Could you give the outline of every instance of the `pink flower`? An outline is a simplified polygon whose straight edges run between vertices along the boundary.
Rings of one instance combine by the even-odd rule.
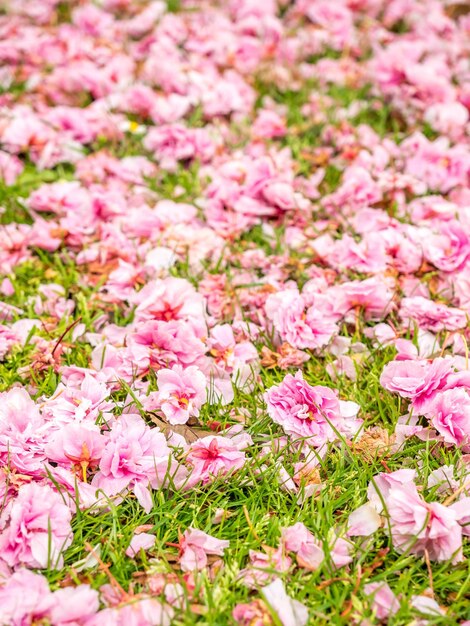
[[[90,196],[88,191],[75,181],[62,181],[57,183],[47,184],[43,184],[31,193],[27,201],[28,206],[35,211],[53,213],[60,216],[72,212],[80,211],[80,206],[87,207],[90,203]]]
[[[263,601],[258,599],[246,604],[239,603],[235,606],[232,613],[232,616],[236,623],[242,626],[266,626],[271,618],[270,611]]]
[[[158,402],[163,413],[170,424],[185,424],[191,416],[198,417],[200,407],[205,403],[207,380],[203,373],[196,366],[191,366],[184,370],[180,365],[176,365],[171,369],[162,369],[157,372],[158,396]]]
[[[395,306],[393,300],[394,294],[391,281],[378,278],[379,277],[373,277],[362,281],[355,281],[347,282],[331,287],[327,293],[328,299],[333,308],[334,312],[344,316],[347,321],[355,321],[360,310],[367,320],[382,320]]]
[[[449,142],[446,137],[440,137],[434,141],[430,141],[420,133],[415,133],[404,141],[401,146],[402,152],[410,154],[406,161],[405,172],[426,183],[429,189],[437,190],[445,194],[455,186],[467,184],[469,155],[467,149],[462,143],[449,147]],[[422,73],[422,66],[416,64],[415,69],[418,76]]]
[[[167,368],[176,363],[186,367],[200,363],[205,351],[204,343],[197,337],[190,323],[178,320],[166,321],[156,321],[152,320],[139,325],[138,329],[129,337],[128,344],[130,348],[139,350],[143,348],[148,355],[148,367],[158,370],[163,367]]]
[[[381,385],[390,392],[397,393],[402,397],[412,400],[414,412],[422,412],[428,401],[432,399],[436,390],[444,388],[448,375],[453,371],[451,362],[443,358],[436,358],[432,362],[415,360],[392,361],[385,366],[380,379]]]
[[[282,340],[287,342],[295,348],[307,348],[316,349],[328,344],[332,338],[338,331],[337,325],[331,320],[330,316],[313,306],[305,310],[307,306],[304,297],[295,289],[290,289],[268,296],[266,303],[266,314],[273,323],[275,329],[280,335]]]
[[[292,347],[287,343],[283,343],[279,349],[279,353],[276,352],[274,355],[277,360],[277,365],[282,371],[293,367],[298,368],[310,359],[310,355],[305,352]]]
[[[467,496],[460,499],[449,507],[456,513],[457,517],[457,521],[461,524],[462,530],[463,535],[470,536],[470,497]]]
[[[322,254],[321,249],[318,248],[318,243],[315,247],[324,258],[334,267],[340,269],[353,268],[359,272],[377,274],[386,270],[387,264],[387,260],[386,249],[383,243],[379,238],[375,232],[373,237],[367,234],[364,237],[361,242],[357,243],[350,235],[344,235],[342,239],[334,242],[332,240],[326,251]],[[386,248],[393,250],[393,244]]]
[[[383,502],[386,501],[391,490],[395,488],[401,488],[413,483],[416,476],[416,471],[412,469],[399,469],[394,472],[386,473],[385,472],[377,474],[369,484],[367,494],[370,502],[380,514],[383,510]]]
[[[369,536],[378,530],[381,525],[381,518],[372,504],[366,503],[351,513],[348,520],[348,530],[347,532],[348,536]]]
[[[20,159],[17,157],[1,150],[0,151],[0,179],[4,181],[6,185],[13,185],[20,174],[23,172],[24,166]]]
[[[43,464],[46,458],[43,451],[45,435],[48,431],[48,427],[39,411],[38,407],[30,397],[26,390],[22,388],[13,388],[6,392],[0,393],[0,457],[2,464],[16,469],[20,472],[28,475],[37,476],[43,475]]]
[[[468,447],[470,443],[470,397],[465,389],[461,388],[456,388],[438,392],[427,404],[425,416],[430,420],[432,425],[443,438],[445,443]]]
[[[199,482],[206,484],[214,479],[236,471],[242,468],[245,463],[245,454],[231,439],[221,436],[209,436],[200,439],[191,445],[186,457],[187,461],[193,468],[190,477],[188,486],[192,486]]]
[[[370,206],[380,201],[382,197],[382,193],[379,186],[366,169],[362,167],[352,167],[347,169],[341,185],[335,192],[327,196],[323,200],[323,204],[327,207],[334,207],[350,213],[353,211]]]
[[[127,414],[121,416],[119,420],[114,424],[102,454],[98,472],[93,479],[92,484],[96,487],[102,489],[109,496],[114,496],[127,489],[133,490],[139,502],[148,513],[151,509],[152,503],[149,487],[158,488],[165,482],[167,475],[173,474],[171,452],[168,446],[164,435],[156,428],[149,428],[143,419],[139,415]]]
[[[324,553],[320,543],[306,527],[303,523],[299,522],[292,526],[282,529],[282,540],[287,551],[296,552],[298,565],[312,571],[317,570],[324,558]]]
[[[361,421],[354,419],[359,407],[353,403],[344,403],[338,400],[337,392],[323,386],[310,386],[303,378],[301,370],[294,376],[288,374],[280,385],[271,387],[265,394],[265,399],[271,419],[282,427],[286,433],[293,436],[304,437],[309,444],[315,447],[320,447],[328,441],[334,441],[337,437],[335,429],[341,432],[357,431]]]
[[[176,169],[178,161],[188,162],[198,157],[202,161],[208,161],[212,158],[214,151],[214,144],[209,135],[206,129],[198,128],[187,128],[181,124],[174,123],[152,128],[147,134],[144,140],[144,147],[153,152],[155,157],[159,161],[161,168],[171,171]]]
[[[62,497],[48,486],[35,483],[30,483],[20,487],[17,497],[6,506],[0,517],[0,526],[3,530],[0,534],[0,550],[3,558],[11,567],[22,563],[31,567],[43,568],[50,567],[58,570],[63,567],[63,561],[62,552],[72,543],[71,514],[69,509],[64,503]]]
[[[83,421],[94,424],[99,415],[113,406],[110,402],[106,401],[110,393],[106,385],[87,372],[78,387],[66,386],[62,383],[58,385],[54,395],[47,399],[43,410],[44,414],[57,424],[64,424],[74,421],[79,422]]]
[[[261,109],[258,113],[257,117],[252,126],[251,133],[256,138],[275,138],[282,137],[287,133],[285,120],[278,115],[275,111],[265,109]]]
[[[9,278],[5,278],[1,281],[0,286],[0,293],[5,296],[10,296],[14,295],[15,291],[15,289],[12,283]]]
[[[433,105],[427,109],[424,118],[435,130],[448,135],[452,138],[457,139],[462,135],[469,119],[469,113],[467,108],[462,104],[458,102],[440,102]]]
[[[86,621],[86,626],[152,626],[157,623],[160,626],[170,626],[173,621],[173,609],[159,600],[152,598],[145,597],[141,599],[137,598],[132,600],[128,603],[115,608],[107,608],[100,611]]]
[[[308,620],[309,616],[307,607],[301,603],[287,595],[284,585],[280,579],[276,578],[273,582],[261,589],[261,594],[268,605],[283,626],[305,626]]]
[[[285,554],[284,546],[282,544],[276,549],[272,548],[268,546],[264,546],[264,552],[260,552],[252,550],[249,551],[250,562],[247,568],[241,570],[239,577],[247,587],[254,589],[272,580],[276,574],[288,571],[292,564],[291,558]]]
[[[468,474],[465,470],[464,476],[461,476],[461,472],[453,465],[443,465],[429,473],[427,484],[427,488],[437,487],[437,493],[442,494],[449,491],[452,492],[458,489],[460,485],[460,481],[456,477],[463,478]]]
[[[437,601],[428,595],[422,595],[416,595],[412,596],[411,601],[411,606],[420,613],[431,617],[446,616],[446,610],[439,605]],[[425,620],[424,624],[428,623]],[[431,591],[427,589],[428,593]]]
[[[212,328],[207,342],[210,354],[214,359],[217,366],[230,373],[235,372],[235,375],[242,370],[243,366],[248,363],[252,363],[258,358],[258,354],[254,345],[249,341],[244,341],[236,342],[232,326],[228,324],[217,325]]]
[[[133,296],[132,301],[137,304],[136,315],[136,320],[150,320],[165,321],[180,320],[192,322],[195,328],[204,333],[205,329],[204,316],[204,302],[202,297],[188,281],[180,278],[170,277],[162,280],[152,281],[146,284],[144,288]]]
[[[79,479],[76,474],[72,471],[60,466],[55,467],[48,465],[46,468],[49,477],[57,486],[60,491],[61,495],[73,513],[77,507],[83,510],[93,507],[97,510],[108,506],[108,500],[104,494],[97,491],[93,485]]]
[[[86,473],[88,468],[92,468],[97,466],[102,454],[105,443],[105,437],[101,435],[98,427],[87,423],[73,424],[66,425],[56,432],[52,434],[50,441],[45,445],[45,453],[49,460],[59,463],[68,467],[72,466],[79,471],[80,476],[86,481]]]
[[[397,598],[386,582],[372,582],[364,586],[364,592],[371,600],[371,607],[376,617],[380,620],[385,620],[397,613],[400,608],[400,604]]]
[[[409,483],[404,487],[391,489],[386,499],[387,510],[389,515],[394,547],[400,553],[410,552],[411,554],[422,555],[427,551],[431,560],[446,561],[450,559],[455,563],[462,560],[462,530],[458,522],[458,515],[452,508],[444,506],[436,502],[428,503],[421,499],[414,484]]]
[[[59,626],[79,626],[88,624],[88,620],[98,612],[99,606],[99,594],[87,584],[82,584],[75,587],[68,587],[56,590],[51,596],[52,606],[49,612],[49,618],[52,624]]]
[[[275,207],[278,209],[286,211],[290,209],[294,209],[298,204],[292,184],[281,180],[275,180],[270,183],[269,181],[262,191],[262,197],[268,204]]]
[[[332,536],[329,540],[329,556],[334,567],[338,569],[351,563],[353,559],[350,555],[353,546],[351,542],[341,537],[336,536],[332,532]]]
[[[414,296],[412,297],[403,298],[400,309],[400,316],[405,324],[409,324],[412,328],[416,323],[422,329],[427,329],[436,332],[444,330],[450,331],[465,328],[467,324],[467,315],[463,310],[434,302],[422,296]]]
[[[183,571],[189,571],[200,570],[206,567],[208,563],[207,555],[213,555],[222,556],[225,549],[229,547],[229,541],[225,540],[220,540],[207,534],[204,532],[190,527],[184,533],[180,540],[180,566]]]
[[[427,259],[437,268],[446,272],[452,272],[456,270],[461,269],[470,254],[470,239],[466,231],[458,221],[454,220],[449,222],[440,223],[439,228],[439,234],[424,239],[424,251]]]
[[[25,626],[39,622],[49,616],[49,610],[53,603],[47,580],[44,576],[32,572],[26,569],[21,568],[16,571],[6,580],[4,585],[0,586],[0,595],[1,617],[2,623],[14,626]]]
[[[126,555],[131,558],[134,558],[140,551],[142,549],[145,551],[151,549],[155,544],[156,536],[148,533],[142,532],[134,534],[126,551]]]

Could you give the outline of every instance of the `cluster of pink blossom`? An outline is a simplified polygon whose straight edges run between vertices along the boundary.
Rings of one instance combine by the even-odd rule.
[[[468,523],[470,519],[470,498],[462,493],[462,489],[456,491],[459,499],[454,502],[452,496],[442,504],[435,501],[429,503],[424,500],[415,484],[416,472],[410,469],[403,469],[390,473],[382,473],[374,477],[368,488],[369,502],[354,511],[349,517],[348,532],[349,536],[370,536],[384,525],[384,518],[388,518],[388,526],[395,549],[400,553],[426,555],[430,560],[458,562],[462,559],[462,537],[469,534]],[[454,468],[446,467],[434,473],[433,480],[428,481],[428,487],[438,484],[447,488],[449,480],[458,486],[458,481],[453,477]],[[468,469],[463,478],[468,480]]]
[[[457,446],[465,452],[470,451],[470,396],[468,392],[470,385],[470,378],[466,365],[461,359],[438,357],[432,360],[418,359],[407,359],[392,361],[385,367],[381,377],[381,384],[388,390],[410,401],[410,414],[404,417],[409,425],[413,424],[419,436],[441,441],[450,446]],[[426,421],[422,427],[418,423],[419,416],[423,416]]]
[[[188,603],[187,592],[201,568],[213,577],[230,543],[189,526],[179,538],[177,564],[186,584],[157,572],[145,593],[129,594],[113,585],[49,587],[45,572],[61,572],[75,543],[74,524],[82,511],[104,513],[130,499],[151,515],[158,490],[168,494],[207,489],[219,480],[237,481],[248,490],[264,472],[275,472],[274,485],[301,506],[324,490],[319,468],[330,453],[395,454],[414,437],[460,456],[459,465],[434,471],[424,486],[410,467],[377,475],[369,485],[368,502],[351,513],[346,531],[339,522],[321,539],[301,522],[282,528],[279,546],[250,551],[248,565],[232,578],[262,595],[235,607],[232,618],[242,625],[267,625],[304,626],[309,610],[287,594],[281,579],[296,567],[306,571],[346,568],[353,562],[354,537],[372,538],[381,528],[397,553],[439,562],[460,562],[469,531],[470,378],[468,360],[470,297],[470,15],[438,0],[182,0],[176,13],[162,0],[5,0],[0,17],[0,364],[7,374],[0,395],[0,625],[48,624],[53,626],[166,625]],[[383,370],[375,392],[400,396],[400,416],[387,435],[343,389],[355,389],[376,354],[395,353]],[[366,583],[364,592],[377,619],[385,620],[399,611],[401,600],[384,581]],[[131,560],[156,547],[156,534],[138,528],[125,552]],[[418,594],[412,602],[418,612],[442,611],[436,601]],[[258,433],[264,418],[277,435]]]

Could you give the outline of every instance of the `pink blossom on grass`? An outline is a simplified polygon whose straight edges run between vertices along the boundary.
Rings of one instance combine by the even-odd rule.
[[[131,351],[130,355],[133,361],[137,360],[136,357],[142,356],[142,370],[146,371],[150,368],[157,370],[163,368],[170,368],[176,364],[186,367],[193,365],[199,365],[205,352],[204,342],[196,336],[193,326],[188,322],[173,319],[169,321],[160,320],[156,321],[151,320],[140,324],[128,341],[128,347]]]
[[[344,403],[339,400],[335,391],[323,386],[311,386],[304,379],[300,371],[294,376],[288,374],[278,386],[271,387],[265,394],[265,399],[270,417],[283,428],[286,433],[292,436],[305,437],[307,443],[315,447],[320,447],[327,442],[337,439],[336,431],[347,433],[357,431],[361,423],[355,416],[360,408],[353,403]]]
[[[461,497],[458,501],[449,506],[455,512],[457,521],[461,526],[463,535],[470,536],[470,497]]]
[[[249,341],[244,341],[236,342],[233,328],[228,324],[223,324],[212,327],[208,341],[209,354],[214,358],[216,365],[228,372],[235,374],[242,369],[244,365],[253,362],[258,358],[258,354],[254,345]]]
[[[317,569],[323,561],[324,557],[324,553],[320,543],[306,527],[303,523],[299,522],[292,526],[282,529],[282,540],[287,551],[296,553],[297,561],[300,566],[313,571]]]
[[[94,424],[100,413],[104,413],[113,405],[107,400],[110,393],[106,385],[88,372],[86,372],[85,376],[77,387],[67,386],[63,383],[59,383],[55,392],[51,397],[46,400],[43,411],[46,416],[57,424],[66,424],[72,421],[80,422],[84,421],[90,424]]]
[[[145,320],[170,321],[175,320],[192,321],[196,328],[200,325],[204,315],[203,300],[188,280],[170,277],[165,279],[148,282],[143,289],[136,293],[131,300],[137,305],[136,314],[137,320],[141,321]]]
[[[21,160],[17,157],[1,150],[0,151],[0,179],[2,179],[6,185],[13,185],[16,181],[19,175],[23,172],[24,166]]]
[[[427,402],[433,398],[436,390],[441,389],[445,386],[447,378],[453,371],[451,362],[443,358],[437,358],[430,362],[414,360],[394,361],[387,364],[382,373],[380,380],[381,385],[390,392],[397,393],[402,397],[406,398],[411,400],[415,411],[422,411]]]
[[[376,617],[380,620],[386,620],[390,617],[396,614],[400,607],[400,604],[397,598],[386,582],[372,582],[364,586],[364,592],[371,602],[371,607]]]
[[[381,527],[381,518],[372,504],[366,503],[353,511],[350,515],[348,521],[348,528],[347,532],[348,536],[369,536],[376,532]]]
[[[144,550],[145,551],[152,548],[154,546],[156,539],[155,535],[150,534],[144,532],[134,534],[126,551],[126,555],[131,558],[132,558],[139,554],[140,550]]]
[[[200,570],[206,567],[208,563],[208,555],[223,556],[224,550],[229,547],[230,542],[226,540],[220,540],[211,536],[204,532],[193,528],[188,528],[183,534],[180,540],[180,565],[182,570],[187,572],[196,570]]]
[[[351,552],[353,548],[353,544],[348,540],[331,533],[328,543],[329,547],[329,556],[333,566],[337,569],[347,566],[352,562]]]
[[[44,450],[49,460],[58,463],[67,467],[73,467],[78,470],[80,477],[86,480],[86,473],[88,468],[92,468],[97,466],[103,452],[105,444],[105,439],[97,426],[86,424],[75,424],[71,423],[66,425],[61,429],[51,435],[50,441],[46,445]]]
[[[453,331],[465,328],[467,324],[467,316],[464,310],[454,307],[450,307],[433,301],[422,296],[405,297],[402,301],[400,309],[400,316],[404,323],[412,327],[417,323],[419,328],[437,332],[444,330]]]
[[[287,572],[290,568],[292,564],[292,560],[286,553],[285,546],[281,544],[278,548],[275,549],[268,546],[264,546],[264,552],[252,550],[249,551],[249,555],[250,561],[248,566],[240,572],[239,577],[246,586],[254,589],[270,581],[279,573]]]
[[[462,388],[455,388],[439,392],[428,403],[426,409],[426,416],[442,438],[445,443],[455,445],[460,447],[469,448],[470,442],[470,397],[466,390]]]
[[[275,329],[280,334],[281,338],[295,348],[306,348],[315,349],[326,345],[338,331],[336,323],[330,319],[330,316],[312,306],[308,308],[305,298],[295,289],[290,289],[270,295],[266,302],[266,314],[273,323]]]
[[[4,624],[10,624],[13,626],[21,626],[31,624],[37,621],[48,618],[50,614],[50,610],[53,605],[52,595],[46,578],[40,574],[34,573],[24,568],[20,568],[11,575],[0,588],[1,618]]]
[[[20,487],[17,497],[11,501],[4,509],[0,517],[0,550],[3,558],[10,566],[25,565],[32,567],[61,569],[63,565],[63,551],[72,543],[71,512],[59,494],[46,485],[31,483]]]
[[[390,521],[393,543],[399,553],[409,553],[423,556],[427,552],[431,560],[457,562],[462,560],[462,530],[459,524],[456,511],[437,502],[427,503],[420,497],[414,485],[409,484],[404,487],[391,489],[386,499],[387,510]]]
[[[287,132],[285,120],[274,111],[265,109],[261,109],[258,113],[257,117],[252,127],[252,132],[255,137],[262,138],[272,138],[283,137]]]
[[[133,599],[128,602],[117,607],[103,609],[90,618],[86,621],[86,626],[152,626],[157,623],[160,626],[171,626],[174,613],[173,609],[159,600],[153,598],[146,597]]]
[[[43,474],[43,464],[45,460],[44,447],[44,439],[49,429],[37,406],[24,388],[13,388],[0,394],[0,459],[4,465],[14,468],[20,472],[32,476],[39,476]]]
[[[412,469],[404,468],[388,473],[382,472],[373,477],[368,486],[367,494],[370,502],[380,514],[381,513],[391,490],[397,488],[404,488],[408,485],[412,485],[416,477],[416,471]]]
[[[206,484],[214,479],[234,472],[242,468],[245,463],[245,454],[231,439],[221,436],[210,436],[199,439],[190,446],[186,456],[187,463],[192,467],[192,471],[190,475],[189,482],[190,487],[200,482]]]
[[[232,616],[236,623],[242,626],[265,626],[272,621],[269,609],[263,601],[258,599],[259,600],[254,600],[249,603],[241,603],[236,605],[233,610]]]
[[[99,606],[99,594],[87,584],[82,584],[75,587],[68,587],[56,590],[51,596],[52,605],[49,614],[49,618],[53,625],[68,626],[86,626],[89,620],[98,612]]]
[[[206,378],[202,372],[195,366],[190,366],[184,370],[180,365],[176,365],[171,369],[162,369],[157,372],[158,396],[158,402],[164,415],[170,424],[182,424],[188,421],[190,416],[199,417],[199,411],[206,398],[206,389],[207,383]]]
[[[421,594],[423,595],[414,595],[411,600],[411,605],[419,614],[426,615],[427,617],[431,617],[446,616],[446,610],[442,607],[439,604],[436,600],[429,595]],[[426,590],[429,592],[431,590]]]
[[[288,595],[282,582],[278,577],[272,582],[261,589],[261,595],[283,626],[305,626],[308,620],[309,616],[307,607],[300,602],[292,598]]]
[[[106,495],[110,497],[118,495],[127,490],[133,490],[139,502],[148,513],[153,505],[150,494],[150,488],[156,488],[162,485],[168,477],[174,475],[175,471],[172,467],[172,456],[164,435],[157,428],[149,428],[143,419],[139,415],[128,414],[122,416],[115,424],[110,433],[102,454],[99,466],[99,470],[93,479],[92,483],[95,487],[103,490]]]

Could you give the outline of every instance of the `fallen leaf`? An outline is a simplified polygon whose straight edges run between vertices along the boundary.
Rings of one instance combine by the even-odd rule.
[[[194,442],[201,438],[209,436],[214,433],[203,429],[199,427],[191,427],[185,424],[177,425],[173,425],[169,424],[154,414],[150,414],[151,420],[158,426],[164,434],[169,435],[175,433],[184,437],[184,438],[189,444]]]

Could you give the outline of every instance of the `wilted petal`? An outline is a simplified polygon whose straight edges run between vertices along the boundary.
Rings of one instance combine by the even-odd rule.
[[[308,609],[301,603],[289,597],[286,592],[283,584],[280,579],[276,579],[261,590],[261,594],[264,598],[274,613],[279,619],[283,626],[304,626],[308,620]]]
[[[348,536],[369,536],[378,530],[382,525],[380,516],[372,505],[368,503],[366,503],[351,513],[348,522],[348,528],[347,532]]]

